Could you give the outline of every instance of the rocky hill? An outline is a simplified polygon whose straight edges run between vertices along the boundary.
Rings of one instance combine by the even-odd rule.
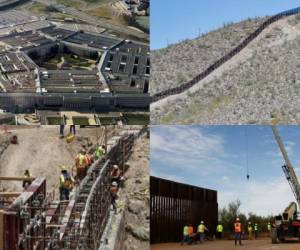
[[[272,24],[267,28],[243,50],[206,78],[199,82],[197,88],[178,98],[172,98],[152,105],[152,123],[175,123],[179,124],[192,123],[201,123],[210,124],[223,123],[227,124],[238,123],[254,123],[285,122],[295,123],[300,121],[299,103],[300,85],[300,14],[284,18]],[[193,77],[237,44],[260,24],[265,18],[258,18],[227,26],[194,40],[188,41],[152,53],[152,93],[168,88]],[[195,44],[210,44],[209,48],[196,50]],[[190,58],[190,62],[184,58]]]

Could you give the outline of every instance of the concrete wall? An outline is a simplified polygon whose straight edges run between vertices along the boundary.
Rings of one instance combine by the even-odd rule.
[[[72,53],[77,55],[81,57],[85,57],[90,58],[96,60],[98,57],[100,49],[95,49],[76,44],[71,43],[64,41],[61,42],[62,50],[66,53]]]
[[[0,93],[0,108],[14,113],[22,112],[31,112],[35,110],[35,108],[42,109],[54,110],[59,109],[67,109],[79,111],[88,111],[92,110],[99,111],[112,111],[120,108],[141,109],[149,109],[151,97],[147,95],[140,96],[130,95],[117,96],[105,95],[96,95],[84,96],[80,95],[76,96],[71,96],[59,94],[47,95],[32,94],[14,93]]]
[[[51,43],[28,49],[24,49],[21,51],[24,51],[31,59],[37,63],[40,63],[44,61],[48,58],[52,57],[53,55],[58,53],[59,49],[59,44],[55,42],[54,42],[52,43]]]

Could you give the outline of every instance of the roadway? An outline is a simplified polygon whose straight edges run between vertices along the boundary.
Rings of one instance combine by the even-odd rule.
[[[47,6],[54,5],[55,5],[57,9],[63,13],[65,13],[73,16],[81,20],[93,25],[100,26],[107,29],[116,31],[120,33],[126,34],[137,37],[138,38],[147,40],[149,39],[149,35],[141,31],[136,30],[128,27],[122,27],[115,25],[112,24],[103,19],[94,17],[87,14],[82,11],[76,9],[71,7],[67,7],[63,5],[60,4],[58,5],[55,0],[33,0],[34,2],[38,2],[43,4]]]
[[[300,243],[289,243],[275,244],[271,244],[271,239],[261,239],[259,240],[253,240],[251,241],[247,240],[243,241],[243,246],[235,246],[233,240],[229,240],[213,241],[205,242],[202,244],[185,245],[181,247],[180,243],[175,243],[157,244],[151,245],[150,250],[230,250],[234,249],[249,250],[300,250]]]

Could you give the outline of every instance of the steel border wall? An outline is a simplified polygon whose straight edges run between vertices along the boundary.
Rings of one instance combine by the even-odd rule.
[[[40,177],[34,180],[31,184],[8,208],[3,211],[3,237],[4,243],[3,250],[16,250],[35,249],[40,250],[44,249],[44,242],[33,239],[28,239],[28,236],[36,236],[45,234],[45,228],[42,226],[38,226],[32,222],[33,219],[42,223],[46,222],[45,221],[41,214],[46,196],[46,178]],[[28,218],[21,218],[21,211],[28,212]],[[39,201],[40,206],[36,209],[32,209],[35,205],[33,203]],[[26,209],[27,206],[31,208]]]
[[[214,233],[218,222],[218,214],[217,191],[207,189],[171,181],[151,176],[150,179],[150,243],[178,242],[178,241],[182,240],[182,231],[185,224],[189,223],[193,224],[194,229],[198,226],[201,220],[203,220],[210,231],[210,235]]]
[[[245,39],[239,45],[234,48],[228,53],[211,65],[205,70],[191,80],[176,87],[173,87],[167,90],[162,91],[153,95],[152,98],[151,103],[158,101],[172,95],[176,95],[181,93],[187,90],[193,86],[197,83],[205,78],[215,70],[221,66],[241,51],[252,41],[266,28],[271,24],[286,16],[290,16],[295,14],[300,13],[300,6],[280,13],[273,16],[268,19],[258,28]]]

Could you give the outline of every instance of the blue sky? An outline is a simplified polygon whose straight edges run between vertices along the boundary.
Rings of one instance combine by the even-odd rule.
[[[156,49],[165,47],[169,44],[174,43],[189,38],[195,38],[201,33],[207,32],[223,26],[224,23],[237,22],[246,19],[250,17],[270,15],[286,10],[300,6],[299,0],[184,0],[151,0],[151,49]]]
[[[295,199],[281,167],[284,162],[269,126],[151,126],[150,157],[151,175],[216,190],[218,191],[218,201],[220,207],[226,206],[230,201],[238,199],[242,202],[241,211],[245,213],[254,212],[262,215],[277,214],[283,211],[288,204]],[[300,177],[300,126],[279,126],[278,129],[296,172]],[[247,168],[247,154],[250,180],[246,180]]]

